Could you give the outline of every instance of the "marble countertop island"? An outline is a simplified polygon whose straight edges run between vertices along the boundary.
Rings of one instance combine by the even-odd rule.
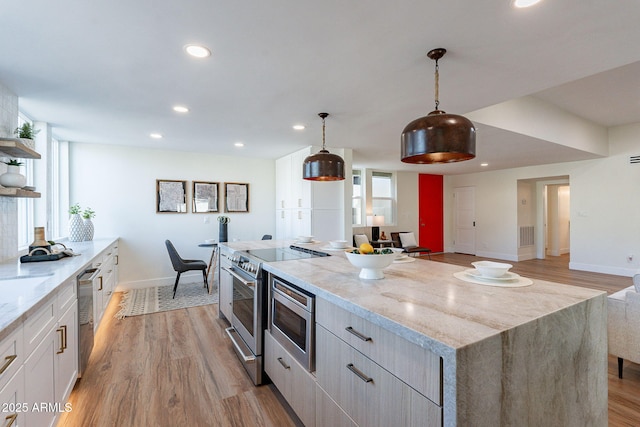
[[[385,279],[365,280],[358,277],[359,269],[353,266],[340,251],[327,251],[331,257],[265,263],[266,270],[441,356],[443,361],[444,425],[543,425],[551,419],[561,425],[607,425],[607,376],[606,293],[589,289],[534,279],[531,286],[511,288],[478,285],[455,278],[454,274],[467,268],[422,259],[406,263],[395,263],[384,269]],[[286,246],[294,242],[272,241],[224,243],[231,251]],[[326,241],[304,246],[323,251],[327,246]]]

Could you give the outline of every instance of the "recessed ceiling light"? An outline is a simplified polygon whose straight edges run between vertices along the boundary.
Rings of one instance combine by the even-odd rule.
[[[305,128],[305,126],[300,124],[297,124],[292,126],[294,130],[304,130]]]
[[[187,107],[179,105],[177,105],[173,107],[173,109],[175,112],[184,113],[188,112],[189,110]]]
[[[481,166],[484,167],[488,166],[488,163],[481,163],[480,167]]]
[[[237,142],[233,144],[237,147],[244,147],[244,143],[240,142]]]
[[[526,8],[534,5],[540,2],[542,0],[513,0],[513,5],[517,8]]]
[[[163,137],[162,134],[158,133],[151,133],[149,136],[154,139],[161,139]]]
[[[211,56],[211,51],[206,47],[201,45],[189,44],[184,47],[185,51],[190,55],[199,58],[204,58],[210,56]]]

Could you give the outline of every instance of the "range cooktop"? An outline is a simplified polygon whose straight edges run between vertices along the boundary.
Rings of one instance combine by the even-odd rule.
[[[288,247],[271,248],[247,250],[245,252],[249,255],[264,261],[270,262],[312,258],[319,257],[330,256],[329,254],[297,246],[292,245]]]

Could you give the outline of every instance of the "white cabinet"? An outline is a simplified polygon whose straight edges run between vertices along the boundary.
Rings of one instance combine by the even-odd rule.
[[[315,182],[302,179],[304,159],[317,149],[308,147],[276,160],[276,239],[293,239],[300,235],[313,235],[319,240],[344,239],[345,235],[344,213],[345,209],[345,181],[323,182]]]
[[[225,271],[231,267],[231,262],[229,258],[232,254],[223,247],[221,247],[219,251],[219,260],[218,264],[219,268],[219,313],[229,321],[231,321],[232,311],[233,285],[233,280],[231,274]]]
[[[326,394],[323,399],[330,412],[344,423],[351,419],[359,426],[377,426],[400,425],[409,426],[442,425],[441,389],[441,362],[438,356],[374,324],[320,298],[316,298],[316,373],[318,385]],[[348,417],[341,417],[340,412],[330,406],[332,400]]]
[[[0,403],[2,410],[0,421],[2,421],[4,426],[21,427],[26,425],[25,415],[31,408],[29,404],[25,402],[24,393],[25,390],[24,371],[21,364],[16,372],[0,390]]]
[[[97,332],[102,318],[109,303],[112,295],[118,283],[118,264],[119,260],[118,249],[118,243],[115,242],[97,256],[92,266],[100,269],[100,273],[94,283],[94,299],[93,303],[94,311],[94,332]]]
[[[55,400],[61,407],[66,402],[74,386],[78,376],[78,365],[79,361],[78,350],[78,306],[76,300],[60,318],[57,330],[62,341],[61,346],[56,352],[56,363],[55,370],[56,374],[55,383],[56,390],[55,395]]]
[[[306,427],[311,427],[315,426],[316,416],[316,385],[315,378],[290,355],[271,335],[269,331],[265,331],[264,336],[264,365],[265,371],[269,376],[274,384]]]

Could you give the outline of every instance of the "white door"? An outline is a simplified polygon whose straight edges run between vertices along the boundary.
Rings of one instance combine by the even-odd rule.
[[[469,254],[475,255],[475,187],[460,187],[454,189],[454,252]]]

